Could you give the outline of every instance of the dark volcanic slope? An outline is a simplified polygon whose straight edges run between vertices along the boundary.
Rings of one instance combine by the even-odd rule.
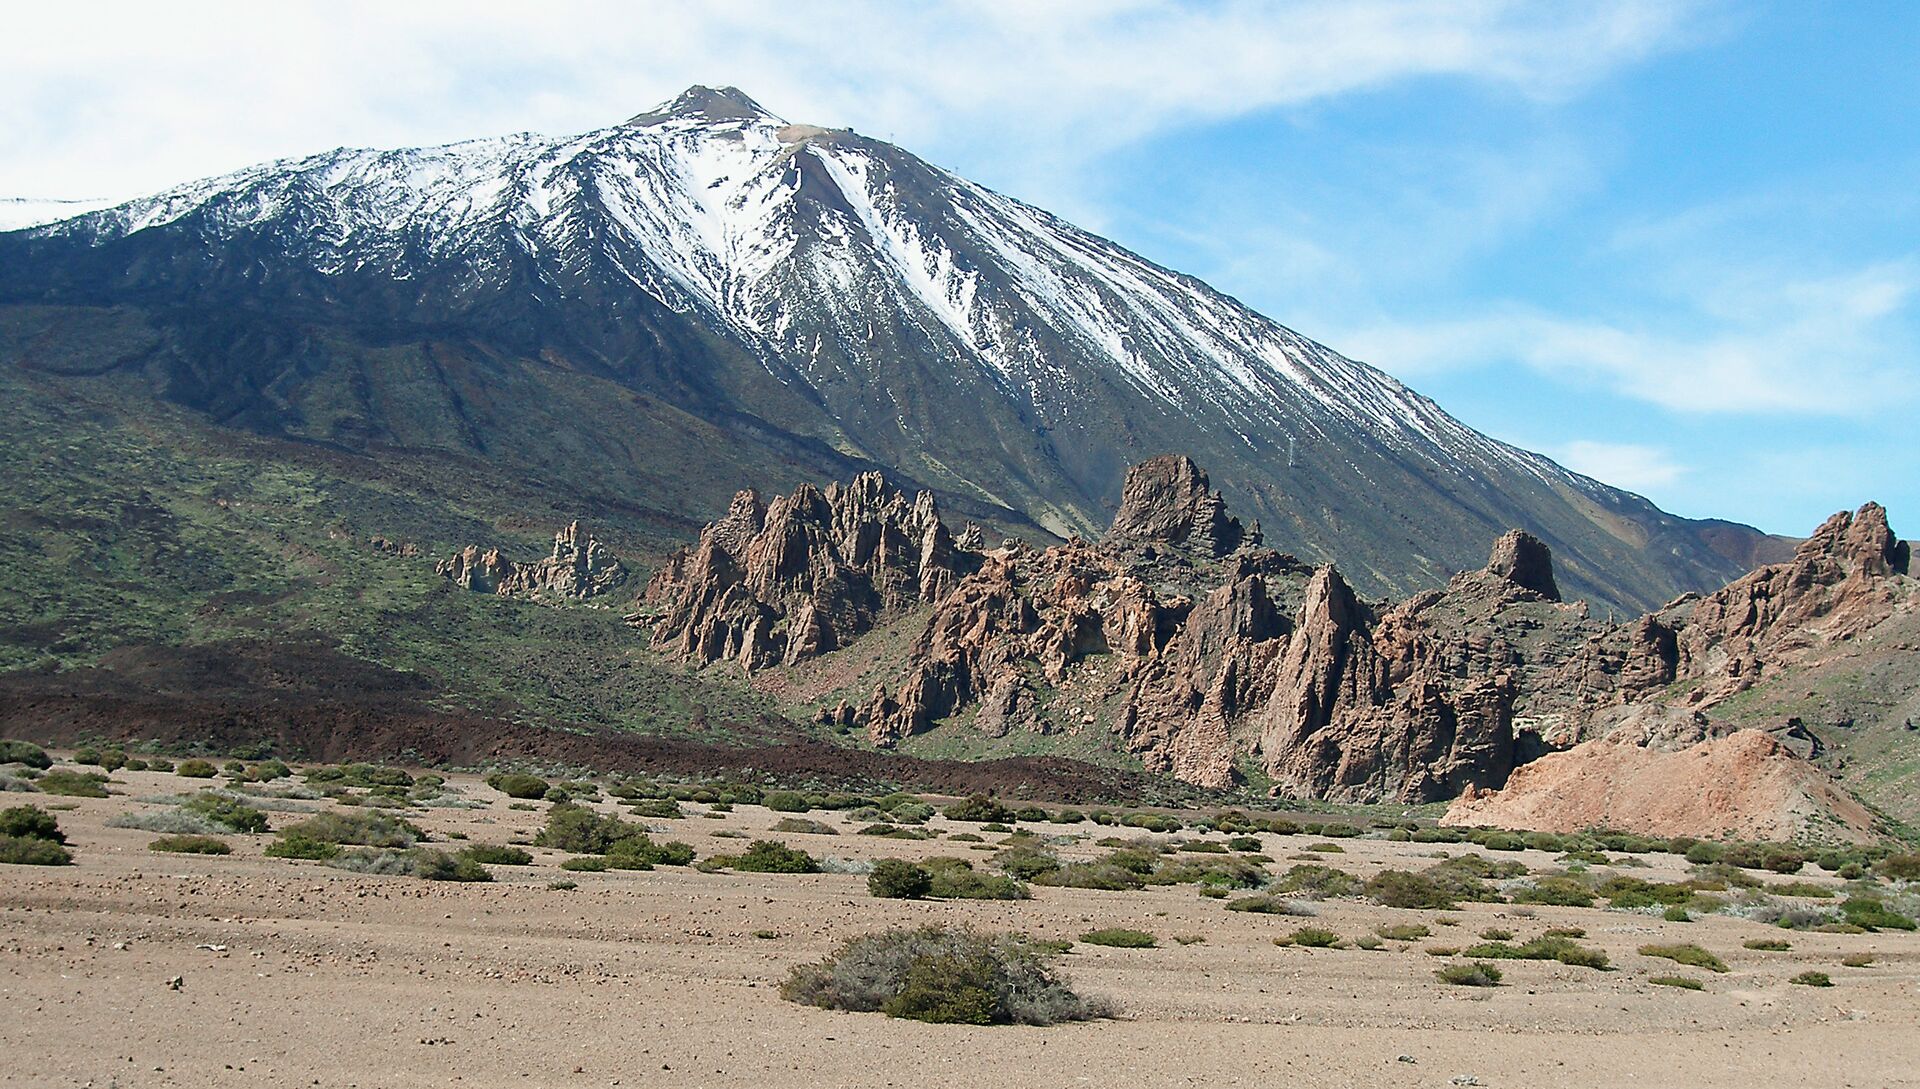
[[[562,494],[669,511],[709,510],[743,485],[778,489],[876,466],[938,491],[954,513],[1063,535],[1106,526],[1125,464],[1177,450],[1206,463],[1237,509],[1261,520],[1270,544],[1311,559],[1338,559],[1363,591],[1410,591],[1477,563],[1485,540],[1517,525],[1550,543],[1569,591],[1639,608],[1737,575],[1767,542],[1749,528],[1689,521],[1471,430],[1390,378],[1281,327],[1198,282],[855,132],[784,124],[735,91],[695,88],[667,106],[605,130],[560,139],[520,135],[427,149],[343,150],[263,166],[0,238],[0,364],[131,381],[225,424],[395,457],[468,458],[477,473],[539,483]]]

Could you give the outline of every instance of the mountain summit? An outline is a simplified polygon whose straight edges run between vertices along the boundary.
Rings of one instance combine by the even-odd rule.
[[[717,506],[742,486],[780,487],[877,468],[938,493],[949,511],[1016,531],[1095,535],[1111,521],[1123,466],[1173,451],[1205,464],[1232,507],[1262,524],[1268,544],[1312,560],[1336,558],[1363,592],[1411,591],[1478,563],[1485,540],[1520,525],[1553,549],[1566,591],[1637,609],[1739,574],[1770,542],[1746,526],[1693,522],[1472,430],[1397,381],[1271,321],[1202,283],[880,141],[846,130],[787,124],[736,89],[697,87],[623,124],[567,138],[522,135],[392,151],[345,149],[255,167],[0,237],[0,365],[61,369],[134,386],[224,424],[380,457],[459,459],[480,479],[519,479],[595,510],[637,510],[672,521]]]

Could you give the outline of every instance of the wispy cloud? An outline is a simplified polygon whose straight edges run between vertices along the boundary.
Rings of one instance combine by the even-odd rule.
[[[1552,313],[1533,306],[1509,303],[1468,318],[1420,323],[1396,323],[1349,330],[1340,340],[1353,354],[1407,377],[1516,361],[1552,377],[1595,385],[1610,392],[1681,412],[1868,415],[1909,402],[1907,321],[1920,276],[1912,261],[1877,264],[1833,276],[1766,282],[1740,269],[1704,278],[1667,329],[1647,317],[1633,322]]]
[[[1606,442],[1590,440],[1575,440],[1546,451],[1562,464],[1575,471],[1633,491],[1645,493],[1663,491],[1679,481],[1689,470],[1675,462],[1670,452],[1662,448],[1648,445]]]
[[[535,8],[497,0],[333,1],[329,2],[34,5],[10,14],[0,49],[0,193],[49,196],[141,190],[279,155],[344,144],[402,144],[526,129],[574,131],[609,123],[694,82],[735,83],[797,119],[850,124],[907,142],[1005,145],[1026,152],[1089,157],[1165,128],[1320,100],[1423,76],[1483,81],[1535,99],[1554,99],[1684,39],[1697,7],[1677,0],[1619,0],[1541,5],[1512,0],[1303,0],[1290,4],[973,0],[915,5],[859,0],[797,5],[768,0],[665,0],[640,6],[606,0],[561,0]]]

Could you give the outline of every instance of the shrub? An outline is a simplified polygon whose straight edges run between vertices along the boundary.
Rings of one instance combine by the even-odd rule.
[[[1261,851],[1262,845],[1258,838],[1251,836],[1236,836],[1229,839],[1227,846],[1234,852],[1245,853],[1257,853]]]
[[[1845,956],[1841,962],[1844,967],[1853,968],[1868,968],[1876,961],[1874,955],[1869,953],[1857,953]]]
[[[214,836],[202,835],[172,835],[159,837],[148,844],[149,851],[206,855],[231,855],[231,847],[226,841]]]
[[[1791,949],[1791,944],[1787,941],[1776,939],[1749,939],[1743,943],[1743,947],[1750,950],[1774,952],[1783,952]]]
[[[1225,906],[1228,910],[1248,913],[1298,916],[1311,914],[1306,910],[1283,898],[1270,895],[1261,894],[1236,898],[1228,901]]]
[[[754,840],[743,854],[716,856],[714,862],[718,865],[741,872],[795,874],[819,872],[819,863],[808,853],[771,840]]]
[[[817,835],[838,835],[837,829],[822,822],[801,818],[786,817],[779,820],[772,827],[772,831],[782,833],[810,834]]]
[[[169,760],[162,758],[150,757],[146,759],[147,770],[158,772],[174,772],[174,764]]]
[[[1003,823],[1013,819],[1014,815],[1010,810],[986,795],[976,794],[949,806],[942,812],[949,820],[972,823]]]
[[[1034,884],[1105,891],[1130,891],[1142,888],[1145,882],[1140,874],[1110,861],[1101,861],[1066,864],[1054,872],[1035,878]]]
[[[1673,944],[1653,944],[1643,945],[1638,948],[1639,955],[1671,960],[1684,965],[1702,968],[1718,973],[1729,972],[1728,967],[1720,958],[1696,944],[1690,943]]]
[[[387,848],[408,848],[426,836],[423,831],[409,822],[385,812],[377,811],[348,813],[323,812],[290,826],[281,833],[283,838],[295,835],[326,843]]]
[[[382,787],[411,787],[414,783],[413,777],[403,769],[363,763],[353,763],[334,767],[320,767],[309,770],[306,774],[307,782],[336,784],[367,789]]]
[[[929,894],[932,887],[932,875],[926,868],[898,859],[883,859],[876,862],[869,873],[867,882],[870,895],[878,898],[901,899],[919,899]]]
[[[533,856],[522,848],[511,846],[477,843],[465,847],[459,852],[459,856],[480,864],[495,865],[530,865],[533,861]]]
[[[56,817],[37,806],[25,805],[0,810],[0,836],[47,841],[57,845],[66,843],[65,834],[59,829]]]
[[[1376,902],[1384,906],[1406,909],[1450,909],[1456,906],[1455,899],[1441,884],[1429,876],[1400,870],[1386,870],[1374,876],[1365,884],[1365,892]]]
[[[1584,967],[1602,970],[1608,968],[1609,958],[1603,950],[1580,946],[1567,937],[1543,937],[1515,946],[1499,939],[1463,950],[1463,956],[1489,959],[1550,960],[1574,967]]]
[[[1873,870],[1882,877],[1892,881],[1920,881],[1920,853],[1890,854],[1873,865]],[[0,755],[0,762],[4,762],[4,755]],[[1827,867],[1834,870],[1840,867]]]
[[[1081,998],[1051,973],[1040,950],[1021,936],[929,927],[886,931],[849,940],[821,962],[794,968],[779,990],[789,1000],[825,1008],[869,1012],[938,1023],[1043,1025],[1104,1016],[1110,1012],[1106,1004]]]
[[[762,797],[762,804],[767,808],[776,812],[795,813],[805,813],[813,807],[806,795],[790,791],[769,791]]]
[[[994,856],[993,862],[1008,876],[1018,880],[1031,881],[1056,872],[1061,869],[1061,863],[1055,855],[1036,847],[1022,845],[1005,849]]]
[[[1839,905],[1840,911],[1846,922],[1869,930],[1892,929],[1911,931],[1916,929],[1915,920],[1890,909],[1877,897],[1857,895],[1848,898]]]
[[[412,876],[428,880],[466,882],[484,882],[493,880],[491,874],[480,864],[470,859],[461,858],[433,848],[413,847],[399,850],[388,849],[362,848],[342,853],[328,861],[327,865],[356,872],[379,875]]]
[[[1834,899],[1834,892],[1828,887],[1805,881],[1791,881],[1770,886],[1767,891],[1772,895],[1821,899]]]
[[[1594,903],[1594,893],[1578,880],[1565,876],[1550,876],[1538,879],[1532,886],[1514,891],[1511,895],[1512,902],[1519,904],[1534,904],[1554,906],[1589,907]]]
[[[269,829],[268,819],[262,811],[234,798],[217,793],[203,792],[188,799],[180,808],[183,812],[199,816],[239,833],[263,833]]]
[[[655,799],[637,799],[629,804],[628,810],[633,816],[644,819],[675,819],[684,817],[684,812],[678,802],[670,798],[657,798]]]
[[[292,859],[321,860],[332,859],[340,854],[341,848],[338,843],[316,838],[300,831],[284,830],[277,839],[265,848],[264,854],[269,857]]]
[[[96,798],[105,798],[109,796],[106,787],[109,778],[104,774],[88,772],[76,772],[62,769],[45,772],[35,783],[44,793],[66,796]]]
[[[198,759],[188,759],[178,764],[175,769],[175,774],[185,778],[206,779],[213,778],[218,772],[209,761]]]
[[[1285,936],[1285,944],[1309,948],[1332,948],[1339,944],[1342,938],[1336,933],[1319,927],[1305,926],[1297,929]]]
[[[44,770],[52,767],[52,759],[41,746],[25,741],[0,739],[0,764],[20,764],[37,769]]]
[[[1481,931],[1479,936],[1484,940],[1506,942],[1512,940],[1514,936],[1513,932],[1504,929],[1489,927]]]
[[[1154,935],[1140,930],[1125,928],[1101,928],[1083,933],[1079,940],[1085,944],[1123,948],[1156,948],[1157,941]]]
[[[1796,975],[1789,980],[1793,984],[1814,987],[1831,987],[1833,984],[1828,972],[1809,970]]]
[[[1435,977],[1442,983],[1458,986],[1489,987],[1497,986],[1503,977],[1501,970],[1492,964],[1484,962],[1476,962],[1468,964],[1449,964],[1435,971]]]
[[[0,835],[0,864],[34,865],[49,866],[70,864],[72,859],[69,851],[59,843],[52,840],[35,837]]]
[[[1704,990],[1704,986],[1700,981],[1686,977],[1672,976],[1657,976],[1649,979],[1649,983],[1654,985],[1698,991]]]
[[[1360,891],[1361,883],[1356,877],[1336,868],[1316,863],[1303,863],[1292,867],[1273,884],[1274,891],[1316,898],[1348,896]]]
[[[931,877],[930,896],[953,899],[1020,900],[1029,899],[1031,895],[1026,886],[1010,877],[978,873],[966,859],[943,856],[926,859],[924,865]]]
[[[1557,926],[1546,929],[1543,936],[1553,938],[1583,939],[1587,936],[1587,932],[1584,928],[1576,926]]]
[[[613,868],[607,856],[597,856],[589,855],[565,859],[560,864],[561,869],[572,872],[604,872]]]
[[[1376,928],[1376,933],[1381,937],[1389,940],[1410,942],[1428,937],[1431,933],[1429,928],[1420,924],[1387,924]]]
[[[518,772],[496,772],[486,777],[486,784],[511,798],[525,800],[541,799],[550,791],[551,785],[544,779],[534,775]]]

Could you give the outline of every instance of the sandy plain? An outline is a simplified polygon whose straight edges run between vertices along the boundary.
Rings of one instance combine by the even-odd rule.
[[[154,807],[137,799],[196,787],[171,774],[120,771],[108,800],[8,794],[0,803],[57,805],[77,862],[66,868],[0,866],[0,1086],[559,1086],[944,1087],[1059,1086],[1708,1087],[1920,1085],[1920,936],[1792,933],[1789,953],[1750,952],[1741,943],[1780,932],[1725,916],[1680,925],[1647,915],[1590,909],[1471,904],[1443,914],[1337,900],[1316,903],[1317,923],[1353,938],[1386,923],[1426,922],[1435,936],[1373,950],[1278,948],[1271,940],[1310,920],[1232,912],[1186,885],[1114,893],[1037,887],[1026,902],[894,901],[870,898],[861,875],[707,874],[684,868],[577,874],[557,870],[564,855],[534,848],[534,865],[494,867],[494,883],[465,885],[366,875],[261,855],[269,836],[235,836],[229,858],[149,853],[153,833],[106,826],[113,814]],[[1131,926],[1157,934],[1159,949],[1076,947],[1058,963],[1077,989],[1116,1000],[1118,1019],[1043,1028],[936,1026],[799,1006],[777,996],[784,974],[849,937],[895,925],[964,924],[1069,939],[1098,926]],[[1613,959],[1612,971],[1507,961],[1505,984],[1492,990],[1441,985],[1424,945],[1469,945],[1489,925],[1528,938],[1553,925],[1581,926]],[[468,776],[452,783],[486,808],[419,810],[409,816],[441,840],[525,844],[543,820]],[[774,835],[821,858],[988,856],[943,836],[973,827],[933,819],[943,838],[922,843],[859,836],[841,815],[812,813],[846,835]],[[645,822],[711,856],[743,845],[716,832],[762,836],[779,816],[755,805],[708,817],[693,803],[686,818]],[[1356,839],[1327,859],[1361,876],[1389,867],[1414,869],[1473,847]],[[1723,976],[1636,954],[1654,941],[1697,941],[1731,965]],[[1104,828],[1033,825],[1041,835],[1084,834],[1061,854],[1091,858]],[[1316,838],[1262,836],[1276,874]],[[1654,854],[1640,876],[1678,878],[1684,862]],[[1807,968],[1831,972],[1836,986],[1818,990],[1787,982]],[[1651,976],[1699,977],[1700,993],[1650,985]],[[1870,968],[1841,968],[1845,954],[1873,952]],[[1551,855],[1521,852],[1535,871],[1554,868]]]

